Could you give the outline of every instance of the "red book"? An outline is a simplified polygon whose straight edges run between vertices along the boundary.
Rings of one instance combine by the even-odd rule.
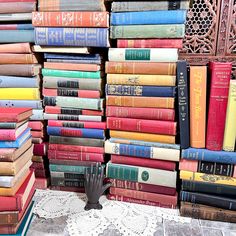
[[[228,99],[229,86],[231,75],[232,67],[232,63],[211,62],[209,67],[211,74],[209,106],[208,115],[207,131],[206,142],[206,148],[210,150],[217,151],[222,150],[223,146],[224,133],[226,116],[227,105]]]
[[[113,130],[118,130],[131,131],[147,133],[161,134],[172,135],[176,135],[176,122],[166,121],[150,120],[134,119],[124,118],[108,117],[107,120],[107,128]]]
[[[143,119],[158,120],[174,121],[175,117],[175,110],[173,109],[152,108],[143,108],[127,107],[107,106],[106,109],[106,116],[111,117],[131,118]]]
[[[148,205],[160,207],[172,208],[176,208],[176,206],[170,205],[165,205],[157,202],[153,202],[148,200],[144,200],[138,199],[127,197],[117,195],[109,194],[108,193],[107,197],[109,200],[113,200],[126,202],[138,204]]]
[[[4,196],[0,196],[0,203],[1,201],[0,207],[0,211],[19,211],[23,209],[26,204],[28,197],[29,199],[31,188],[32,190],[35,180],[35,176],[33,171],[31,171],[31,172],[25,180],[24,182],[15,195],[16,196],[8,197]]]
[[[41,131],[43,129],[44,125],[45,124],[41,121],[29,121],[28,124],[29,128],[31,128],[33,130],[37,130]]]
[[[42,156],[46,155],[47,151],[47,143],[43,143],[39,144],[34,144],[33,154],[37,156]]]
[[[174,188],[162,186],[149,184],[134,182],[124,180],[114,179],[107,179],[107,183],[108,182],[112,183],[112,186],[118,188],[130,189],[140,191],[156,193],[170,195],[175,195],[176,193],[176,189]]]
[[[68,145],[60,144],[49,144],[49,150],[67,151],[75,152],[86,153],[86,152],[91,153],[98,153],[102,154],[104,153],[104,149],[103,147],[99,147],[83,146]]]
[[[112,163],[122,164],[131,165],[137,166],[154,168],[166,170],[171,170],[171,171],[175,170],[176,166],[175,162],[165,161],[149,159],[134,157],[125,156],[115,155],[111,155],[111,159]]]
[[[64,88],[51,89],[43,88],[43,96],[67,96],[72,97],[89,98],[100,98],[101,96],[100,91],[85,90],[71,89],[62,89]]]
[[[38,189],[47,189],[49,181],[49,179],[47,178],[36,178],[35,183],[35,188]]]
[[[29,119],[29,118],[32,114],[32,109],[30,108],[21,108],[5,107],[1,107],[0,118],[0,122],[19,122],[24,120]]]
[[[176,207],[178,198],[178,196],[177,192],[175,196],[159,194],[155,193],[145,192],[127,189],[110,187],[109,193],[113,195],[117,195],[125,197],[128,197],[136,199],[154,202],[159,203],[159,204],[171,207]]]
[[[56,106],[46,106],[45,109],[45,113],[52,114],[62,114],[85,115],[91,115],[100,116],[104,115],[104,112],[102,111],[85,110],[84,110],[69,108],[63,108]],[[64,112],[66,111],[70,113],[68,113]]]
[[[183,46],[183,44],[182,39],[118,39],[117,42],[117,47],[120,48],[180,48],[180,50]]]
[[[33,162],[31,166],[30,167],[31,169],[44,170],[45,170],[44,163],[42,162]]]
[[[50,159],[65,160],[69,160],[86,161],[91,161],[100,162],[104,162],[104,154],[96,153],[80,152],[62,151],[52,150],[48,150],[48,158]]]
[[[30,131],[33,138],[44,138],[45,134],[44,130],[38,131],[32,130]]]
[[[85,189],[84,188],[74,187],[60,186],[50,186],[50,189],[53,190],[66,191],[70,192],[74,192],[85,193]]]
[[[63,127],[83,128],[98,129],[106,129],[106,122],[91,122],[75,121],[71,121],[53,120],[48,120],[48,126]]]
[[[33,169],[35,173],[35,177],[38,178],[46,178],[50,175],[49,174],[46,170],[39,169],[36,169],[30,168]]]

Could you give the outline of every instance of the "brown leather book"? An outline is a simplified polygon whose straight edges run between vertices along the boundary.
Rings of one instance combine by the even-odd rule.
[[[10,76],[24,76],[28,77],[35,76],[39,74],[41,70],[41,65],[37,64],[31,65],[33,64],[3,64],[5,65],[0,65],[0,74],[5,76],[9,75]]]
[[[0,54],[0,64],[34,64],[38,63],[38,60],[35,55],[31,54],[16,54],[10,53],[12,54],[7,53],[4,53]]]
[[[16,43],[12,44],[1,44],[0,47],[0,53],[11,53],[18,54],[27,53],[31,53],[32,51],[31,52],[31,47],[29,43]]]
[[[36,2],[30,1],[32,2],[22,2],[24,1],[16,2],[9,2],[5,1],[7,2],[0,2],[0,13],[30,13],[36,9]]]

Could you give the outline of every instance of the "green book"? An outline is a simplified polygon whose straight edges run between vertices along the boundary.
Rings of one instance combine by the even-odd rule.
[[[101,73],[100,71],[93,72],[75,71],[60,70],[48,69],[42,69],[42,72],[43,76],[51,76],[60,77],[77,78],[82,78],[87,79],[85,78],[94,79],[100,79],[102,74]]]
[[[183,38],[185,34],[185,25],[183,24],[171,24],[167,25],[135,25],[115,26],[111,26],[110,33],[110,37],[114,39],[119,38]]]

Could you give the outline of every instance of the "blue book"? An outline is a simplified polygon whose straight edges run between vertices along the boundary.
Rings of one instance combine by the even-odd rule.
[[[148,86],[139,86],[121,85],[106,85],[106,93],[107,95],[124,96],[136,96],[155,97],[175,97],[176,93],[176,87],[172,87]]]
[[[36,109],[42,109],[42,101],[40,100],[34,100],[36,101],[30,100],[0,100],[0,107],[24,107]]]
[[[25,77],[7,76],[0,76],[0,88],[35,88],[39,87],[39,79],[36,77],[30,78],[32,77]]]
[[[29,42],[34,43],[34,30],[1,30],[0,44],[1,43],[20,43]]]
[[[182,154],[181,156],[183,159],[194,160],[212,162],[224,163],[229,164],[236,164],[236,152],[217,151],[212,151],[205,149],[187,148],[189,149],[186,149],[182,150]]]
[[[32,24],[17,24],[17,30],[33,30],[34,28]]]
[[[101,60],[101,56],[98,54],[75,54],[77,55],[72,54],[68,54],[52,53],[44,53],[44,58],[47,59],[57,59],[74,60]]]
[[[186,10],[163,10],[161,11],[154,11],[132,12],[112,13],[111,14],[111,25],[150,25],[171,24],[184,24],[186,20]]]
[[[18,148],[26,141],[31,137],[30,128],[28,128],[14,141],[0,141],[0,148]]]
[[[87,138],[104,139],[105,137],[104,130],[96,129],[77,128],[71,128],[59,127],[49,126],[48,125],[47,130],[48,135],[59,136],[79,137]]]
[[[106,28],[55,28],[41,27],[37,27],[39,28],[35,28],[35,44],[41,45],[58,46],[66,46],[95,47],[109,47],[109,40],[108,29]]]
[[[28,230],[33,217],[33,210],[34,202],[32,201],[28,207],[28,208],[21,223],[19,228],[18,229],[16,234],[1,234],[1,236],[26,236]]]

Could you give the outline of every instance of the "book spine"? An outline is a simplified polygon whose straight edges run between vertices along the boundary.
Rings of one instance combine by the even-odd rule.
[[[156,185],[152,185],[143,183],[133,182],[125,180],[113,179],[108,179],[107,181],[111,183],[113,187],[118,188],[130,189],[139,191],[148,192],[158,193],[160,194],[175,195],[176,193],[176,189],[174,188],[160,186]]]
[[[226,114],[228,98],[229,86],[231,75],[232,67],[232,63],[221,63],[213,62],[210,64],[211,76],[211,82],[209,103],[208,118],[207,129],[206,146],[208,150],[218,151],[222,150],[223,146],[224,133]]]
[[[90,129],[82,128],[84,129],[75,128],[71,128],[55,127],[49,126],[48,125],[47,130],[48,135],[61,136],[78,137],[90,138],[103,139],[105,138],[104,132],[103,130],[95,129]]]
[[[1,212],[6,211],[15,211],[20,210],[22,209],[21,200],[19,197],[14,197],[0,196],[0,202],[1,200],[0,209]]]
[[[222,197],[214,196],[209,194],[195,193],[191,192],[181,191],[180,194],[180,200],[183,201],[194,203],[207,205],[221,208],[225,209],[234,210],[236,209],[236,201],[233,199]]]
[[[71,187],[57,186],[50,186],[50,189],[53,190],[61,191],[72,192],[85,193],[85,188]]]
[[[110,29],[110,38],[113,39],[117,39],[121,38],[125,39],[134,38],[143,38],[141,39],[150,38],[183,38],[185,34],[185,25],[183,24],[166,24],[164,25],[146,25],[146,27],[141,26],[143,25],[139,25],[111,26]]]
[[[175,110],[173,109],[150,108],[141,108],[123,107],[111,106],[107,106],[106,109],[106,116],[109,117],[114,117],[133,118],[140,119],[157,120],[174,121],[175,117]]]
[[[59,144],[54,144],[50,143],[49,146],[49,150],[62,151],[66,151],[66,152],[70,151],[72,152],[89,153],[96,153],[103,154],[104,152],[104,148],[100,147],[96,147],[82,146],[67,145]]]
[[[27,42],[34,43],[34,30],[1,30],[2,36],[0,39],[0,43],[23,43]]]
[[[3,64],[33,64],[38,62],[36,56],[32,54],[8,54],[3,53],[1,54],[0,63]]]
[[[0,30],[33,30],[33,28],[32,24],[1,24],[0,26]],[[32,51],[27,51],[25,52],[21,52],[24,53],[29,53]],[[12,51],[12,53],[16,53],[16,51]],[[1,48],[0,50],[1,52]]]
[[[163,48],[143,49],[122,48],[110,48],[108,53],[108,57],[109,61],[133,61],[162,62],[176,62],[178,59],[178,49],[172,48]]]
[[[147,74],[156,75],[154,74],[163,75],[176,75],[176,63],[170,63],[154,62],[150,63],[142,62],[111,62],[107,61],[106,64],[105,69],[107,74]]]
[[[153,206],[162,207],[174,208],[176,206],[170,205],[166,205],[162,204],[159,202],[152,202],[148,200],[137,199],[123,196],[108,194],[107,197],[109,200],[113,200],[126,202],[138,204],[147,205]]]
[[[189,111],[188,90],[188,84],[187,65],[186,61],[181,61],[177,62],[177,80],[178,86],[177,84],[178,92],[178,108],[179,118],[180,136],[180,140],[181,148],[188,148],[190,144],[190,138],[189,117]]]
[[[75,180],[77,181],[62,179],[64,178],[51,178],[51,185],[53,186],[57,186],[72,187],[76,187],[83,188],[84,186],[84,179],[80,180],[82,181]]]
[[[117,42],[117,47],[120,48],[176,48],[181,49],[183,46],[182,40],[180,39],[118,39]]]
[[[77,115],[68,115],[54,114],[50,114],[44,113],[44,120],[64,120],[68,121],[66,120],[81,121],[89,121],[87,122],[91,121],[98,122],[102,120],[101,116],[93,116]]]
[[[205,139],[206,117],[206,85],[207,75],[206,66],[191,66],[190,69],[190,145],[191,147],[200,148],[205,148]]]
[[[35,44],[41,45],[56,46],[74,46],[87,47],[85,46],[94,47],[109,47],[108,36],[108,29],[106,28],[54,28],[36,27],[35,30]],[[51,35],[54,35],[57,34],[57,37],[51,37]]]
[[[46,178],[36,178],[35,183],[35,188],[38,189],[46,190],[48,187],[48,179]]]
[[[0,52],[3,53],[31,53],[31,47],[29,43],[18,43],[14,44],[1,44],[0,47]]]
[[[16,140],[15,128],[14,130],[6,129],[8,130],[0,129],[0,140],[5,141],[3,140],[8,141],[12,141]]]
[[[137,85],[156,86],[175,86],[176,82],[176,76],[166,75],[145,75],[133,74],[135,75],[129,74],[108,74],[107,77],[107,82],[108,84],[121,85]]]
[[[44,163],[38,162],[33,162],[30,168],[36,169],[39,170],[45,170],[44,165]]]
[[[73,173],[59,172],[51,171],[51,177],[56,178],[61,178],[75,180],[80,180],[84,179],[84,175],[83,173],[81,174]]]
[[[224,132],[223,149],[225,151],[234,151],[235,147],[236,133],[236,124],[235,120],[236,114],[236,81],[232,80],[231,79],[230,84],[229,96],[228,100],[226,117],[225,128]]]
[[[44,171],[46,170],[38,169],[34,169],[36,179],[37,178],[47,178],[49,176],[48,172]]]
[[[32,24],[36,27],[88,27],[109,27],[108,14],[107,12],[33,12],[32,19]]]
[[[0,99],[13,100],[17,100],[15,99],[22,100],[36,100],[40,99],[39,89],[37,88],[1,88],[0,97]]]
[[[174,107],[174,98],[166,97],[152,97],[152,99],[151,99],[148,97],[142,97],[122,96],[107,96],[106,98],[106,102],[107,106],[116,106],[133,107],[144,108],[142,107],[149,108],[169,108],[173,109]]]
[[[29,121],[28,125],[31,130],[35,130],[39,131],[43,129],[44,125],[45,124],[41,121]]]
[[[34,2],[3,2],[4,3],[0,3],[0,13],[12,13],[12,9],[14,9],[14,13],[30,13],[36,9],[36,3]]]
[[[107,95],[126,96],[136,96],[155,97],[175,97],[176,91],[176,87],[170,87],[146,86],[139,86],[119,85],[111,85],[107,84],[106,87],[106,93]]]
[[[111,159],[112,163],[130,165],[132,165],[144,167],[154,168],[166,170],[170,170],[174,171],[176,166],[174,162],[170,162],[157,160],[152,160],[141,158],[132,157],[126,156],[115,155],[111,155]]]
[[[50,171],[63,172],[69,172],[69,173],[73,172],[71,173],[75,172],[79,174],[84,174],[84,172],[87,167],[85,166],[75,166],[69,165],[71,166],[64,165],[50,164],[49,167]]]
[[[103,154],[95,153],[79,152],[61,151],[53,150],[49,149],[48,152],[48,158],[51,159],[59,159],[57,160],[63,159],[70,160],[87,161],[104,162],[104,156]]]

